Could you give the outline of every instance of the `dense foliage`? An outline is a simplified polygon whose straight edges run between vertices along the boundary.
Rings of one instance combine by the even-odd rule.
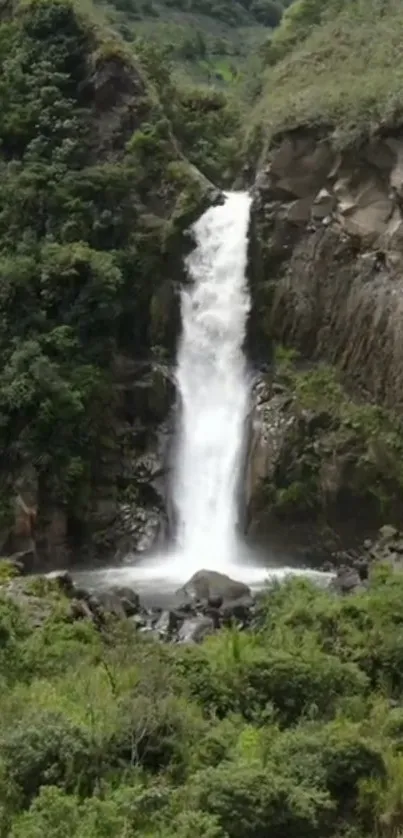
[[[113,361],[119,352],[138,359],[149,355],[158,338],[152,329],[152,298],[167,276],[166,258],[181,261],[176,235],[201,211],[207,183],[185,158],[173,133],[186,111],[189,115],[183,132],[184,145],[192,148],[195,161],[213,177],[218,173],[217,155],[232,123],[219,130],[216,114],[225,113],[226,102],[218,97],[211,105],[206,96],[178,100],[173,89],[169,112],[163,110],[151,81],[119,42],[111,42],[68,3],[39,1],[19,7],[13,17],[6,16],[0,26],[0,169],[2,185],[0,199],[0,449],[0,502],[2,522],[7,518],[7,504],[13,495],[8,486],[25,465],[34,466],[39,484],[39,499],[43,509],[47,498],[66,507],[83,521],[104,460],[116,443],[113,426],[114,394]],[[211,127],[206,129],[205,146],[199,136],[200,111],[211,112]],[[226,156],[230,169],[233,162],[231,148]]]
[[[402,666],[403,576],[379,565],[372,573],[368,589],[344,599],[297,579],[272,589],[261,599],[254,629],[239,633],[235,628],[219,632],[199,647],[163,646],[138,634],[130,620],[109,622],[100,633],[90,622],[69,623],[67,604],[59,594],[45,594],[53,609],[45,622],[32,633],[24,613],[4,597],[0,601],[1,654],[0,659],[0,833],[3,838],[172,838],[297,838],[304,836],[397,836],[402,828]]]
[[[174,67],[169,48],[162,49],[151,42],[139,39],[136,44],[136,52],[149,78],[155,85],[173,129],[188,160],[207,176],[213,183],[221,185],[231,185],[235,175],[239,170],[241,163],[239,144],[239,135],[241,124],[241,109],[235,98],[221,90],[188,84],[184,85],[176,84],[174,78]]]
[[[335,516],[342,521],[353,515],[355,520],[370,520],[373,526],[380,525],[386,520],[400,522],[403,493],[403,425],[401,417],[379,406],[355,398],[345,389],[335,368],[322,364],[306,367],[296,351],[277,345],[274,359],[278,383],[286,387],[293,419],[275,473],[265,484],[264,499],[281,517],[332,520]]]

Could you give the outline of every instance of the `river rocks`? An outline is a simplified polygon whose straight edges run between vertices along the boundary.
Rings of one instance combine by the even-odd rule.
[[[65,621],[90,620],[99,631],[107,627],[110,620],[129,620],[136,629],[144,635],[162,642],[179,643],[199,643],[206,636],[226,625],[235,625],[242,630],[251,622],[255,609],[255,602],[247,586],[213,571],[202,571],[190,580],[190,590],[194,593],[196,588],[200,597],[180,594],[181,606],[162,610],[154,607],[144,607],[136,590],[126,586],[113,586],[99,590],[90,590],[75,583],[69,571],[53,571],[46,575],[24,576],[7,579],[0,585],[0,595],[8,597],[21,607],[29,623],[34,627],[42,625],[57,610],[64,615]]]
[[[220,614],[223,624],[229,624],[236,622],[243,626],[248,625],[251,619],[254,610],[255,602],[254,598],[250,595],[246,595],[234,600],[226,603],[220,608]]]
[[[343,566],[337,570],[336,576],[329,585],[330,589],[338,593],[343,595],[355,592],[362,588],[362,582],[359,574],[355,568]]]
[[[66,570],[55,571],[51,571],[45,576],[58,587],[60,591],[69,596],[73,595],[75,588],[72,575]]]
[[[232,579],[226,575],[210,570],[203,569],[194,574],[189,581],[178,593],[179,597],[182,594],[192,599],[206,602],[210,599],[218,597],[224,602],[230,602],[236,600],[245,595],[250,595],[250,590],[247,585]]]
[[[107,591],[103,591],[99,593],[91,600],[92,606],[100,606],[103,612],[114,615],[119,618],[123,618],[127,616],[122,599],[111,590]]]
[[[182,624],[178,632],[178,643],[195,643],[200,642],[208,635],[213,633],[214,629],[214,622],[210,617],[204,616],[198,616],[186,619]]]
[[[362,555],[362,559],[366,561],[369,566],[375,562],[390,564],[396,569],[403,570],[403,533],[396,528],[390,525],[384,525],[379,531],[377,538],[370,542],[365,542],[363,548]]]
[[[382,526],[379,531],[379,536],[378,541],[380,545],[388,545],[396,542],[399,538],[399,532],[397,528],[393,526],[387,524]]]
[[[119,599],[126,615],[129,617],[137,613],[140,607],[140,597],[133,589],[126,587],[120,587],[114,586],[111,590],[114,595]]]
[[[403,571],[403,533],[391,525],[383,525],[374,539],[366,538],[360,548],[349,551],[335,552],[331,566],[336,575],[329,588],[344,595],[365,588],[372,567],[378,564],[388,565],[398,571]]]
[[[164,639],[171,639],[173,634],[176,630],[186,618],[186,614],[175,610],[164,610],[153,627],[153,634]]]

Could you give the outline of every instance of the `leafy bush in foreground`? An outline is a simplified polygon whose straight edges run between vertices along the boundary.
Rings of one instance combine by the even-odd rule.
[[[129,621],[114,620],[99,633],[88,626],[68,623],[62,600],[44,591],[43,600],[51,611],[43,626],[28,633],[18,608],[2,604],[5,623],[2,690],[0,696],[0,838],[149,838],[265,838],[268,833],[278,838],[377,834],[383,838],[395,838],[403,821],[403,708],[400,685],[399,626],[403,617],[403,574],[378,568],[371,575],[367,589],[343,599],[297,578],[269,589],[261,599],[255,628],[247,631],[222,630],[196,648],[166,647],[138,635]]]

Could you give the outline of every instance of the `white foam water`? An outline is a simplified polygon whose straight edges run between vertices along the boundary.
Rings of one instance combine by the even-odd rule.
[[[204,566],[227,573],[233,565],[236,554],[237,492],[250,387],[243,346],[250,303],[246,277],[248,229],[251,198],[245,193],[229,193],[223,205],[210,208],[194,225],[195,248],[187,259],[187,268],[191,284],[183,289],[181,298],[182,332],[177,361],[177,384],[180,397],[180,422],[176,466],[172,488],[173,502],[177,518],[176,550],[171,559],[176,566],[171,570],[187,579]]]
[[[181,559],[170,554],[164,554],[142,562],[115,567],[93,570],[79,571],[74,574],[75,582],[90,590],[107,590],[114,586],[135,588],[145,604],[157,605],[161,602],[166,608],[175,592],[190,579],[189,569],[185,574]],[[284,580],[291,576],[304,576],[319,586],[326,587],[334,576],[330,573],[287,566],[275,567],[257,566],[246,562],[233,563],[226,570],[232,578],[248,584],[252,592],[256,592],[267,584]],[[208,564],[208,570],[213,568]]]

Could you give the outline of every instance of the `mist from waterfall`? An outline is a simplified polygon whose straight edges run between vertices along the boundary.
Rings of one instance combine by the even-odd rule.
[[[248,232],[251,199],[247,193],[229,193],[223,205],[211,207],[194,225],[193,230],[196,246],[185,262],[191,285],[183,287],[181,299],[182,331],[177,360],[177,384],[180,401],[180,422],[175,473],[172,487],[173,501],[177,518],[176,561],[182,563],[185,577],[204,567],[229,573],[236,557],[237,498],[244,441],[246,415],[249,407],[250,386],[243,349],[250,299],[246,277]]]

